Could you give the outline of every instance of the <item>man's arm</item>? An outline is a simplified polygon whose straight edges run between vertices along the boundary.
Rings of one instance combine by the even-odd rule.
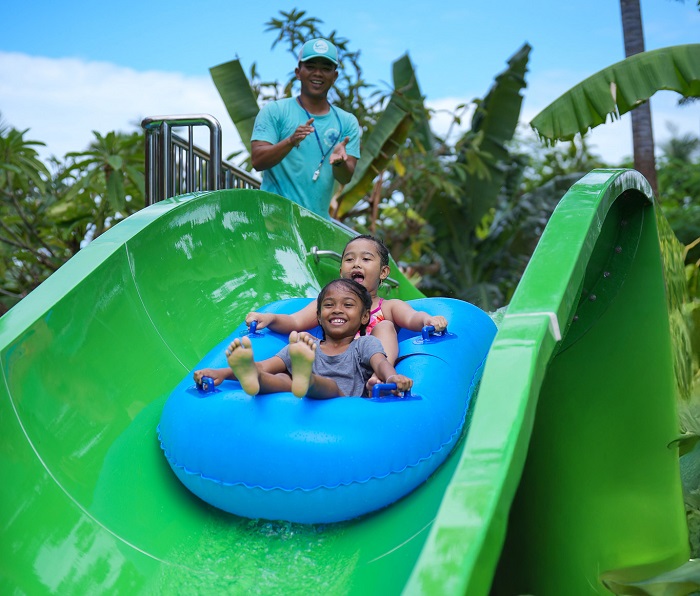
[[[279,163],[288,155],[291,150],[299,145],[308,135],[314,133],[313,118],[296,128],[292,135],[274,144],[264,141],[251,141],[251,162],[253,167],[259,171],[265,170],[273,167]]]

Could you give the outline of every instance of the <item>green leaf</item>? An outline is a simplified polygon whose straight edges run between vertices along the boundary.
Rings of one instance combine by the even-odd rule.
[[[505,255],[494,246],[484,246],[485,242],[493,245],[491,230],[486,230],[492,211],[499,206],[499,197],[505,182],[505,174],[513,160],[506,147],[516,131],[522,100],[521,91],[525,85],[525,75],[530,49],[526,43],[508,60],[508,68],[497,76],[485,99],[477,102],[477,109],[472,119],[472,129],[464,135],[458,144],[459,152],[449,180],[459,189],[458,193],[436,193],[426,208],[425,217],[434,230],[434,245],[443,265],[445,291],[475,303],[487,309],[496,303],[502,304],[507,301],[496,284],[485,280],[491,277],[484,269],[489,263],[484,257],[491,253],[497,255],[496,262],[501,263]]]
[[[526,86],[525,75],[531,47],[525,43],[508,61],[508,68],[496,77],[494,84],[474,114],[469,134],[478,140],[478,151],[470,154],[469,145],[465,147],[464,157],[470,163],[476,174],[469,176],[465,185],[465,193],[469,198],[471,222],[475,225],[493,205],[503,183],[504,177],[502,164],[510,158],[505,144],[512,139],[517,127],[522,103],[521,90]]]
[[[142,171],[131,165],[127,165],[125,169],[127,174],[129,178],[135,185],[140,195],[145,196],[145,177]]]
[[[57,224],[64,225],[69,225],[84,219],[90,219],[94,211],[89,204],[76,201],[62,201],[51,206],[46,212],[49,219]]]
[[[254,122],[259,110],[258,103],[241,65],[238,59],[210,68],[210,72],[213,80],[231,118],[238,131],[242,141],[249,153]]]
[[[107,163],[111,166],[114,171],[119,171],[123,168],[124,162],[123,158],[118,155],[111,155],[107,157]]]
[[[9,163],[0,163],[0,170],[6,170],[11,172],[15,174],[20,174],[24,171],[19,166]]]
[[[411,113],[414,121],[410,134],[412,138],[416,139],[424,148],[431,148],[434,143],[434,137],[430,128],[428,113],[424,106],[424,98],[421,93],[415,71],[408,55],[407,53],[393,63],[393,79],[395,91],[398,95],[397,99],[402,108]]]
[[[387,167],[398,150],[406,140],[413,126],[418,126],[416,137],[424,147],[431,147],[434,141],[413,67],[407,54],[394,62],[392,66],[395,90],[375,126],[362,144],[362,153],[351,182],[344,188],[338,198],[339,204],[336,217],[342,217],[369,192],[377,175]]]
[[[656,596],[685,596],[691,594],[695,594],[700,587],[700,560],[693,559],[673,570],[642,581],[630,581],[618,578],[624,575],[624,570],[604,573],[601,577],[602,582],[612,593],[621,595]]]
[[[107,194],[107,200],[111,208],[116,212],[123,212],[125,205],[125,195],[122,177],[119,173],[113,173],[108,177],[106,186]]]
[[[402,162],[401,161],[398,155],[395,155],[393,159],[393,166],[397,173],[397,175],[402,177],[406,175],[406,169]]]
[[[577,133],[583,134],[606,121],[608,117],[614,119],[628,112],[647,100],[659,90],[673,90],[687,97],[700,97],[700,44],[689,44],[664,48],[636,54],[597,73],[575,86],[539,113],[531,122],[532,127],[542,139],[553,142],[557,140],[572,140]]]
[[[400,107],[397,101],[393,95],[386,108],[379,118],[374,128],[363,145],[361,157],[357,164],[352,180],[343,190],[338,199],[339,206],[335,217],[340,218],[349,212],[351,208],[367,194],[371,188],[375,177],[388,166],[397,150],[405,141],[412,123],[410,114]]]

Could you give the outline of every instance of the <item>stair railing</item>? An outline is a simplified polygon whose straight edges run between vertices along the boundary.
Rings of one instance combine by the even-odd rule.
[[[217,190],[221,188],[260,188],[260,182],[257,178],[244,170],[223,161],[221,126],[215,118],[207,114],[157,116],[145,118],[141,123],[146,139],[146,204],[149,205],[173,196],[203,190]],[[209,129],[209,154],[194,145],[194,127],[205,126]],[[172,128],[187,127],[188,134],[186,139],[175,134]]]

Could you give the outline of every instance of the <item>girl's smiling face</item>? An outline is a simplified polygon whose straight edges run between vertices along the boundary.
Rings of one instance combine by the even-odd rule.
[[[337,339],[348,337],[354,337],[361,327],[369,322],[370,312],[356,293],[338,284],[328,288],[318,306],[318,317],[319,323],[323,329],[326,337]]]
[[[389,276],[390,268],[382,264],[382,260],[375,242],[366,238],[359,238],[350,242],[346,247],[342,257],[340,272],[342,278],[351,279],[365,286],[374,296],[382,280]]]

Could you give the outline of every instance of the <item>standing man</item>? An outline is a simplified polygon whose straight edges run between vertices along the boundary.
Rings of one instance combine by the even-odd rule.
[[[301,49],[295,74],[301,85],[301,95],[268,103],[260,111],[255,121],[251,142],[251,159],[254,169],[264,172],[261,189],[284,196],[324,217],[329,218],[329,208],[335,180],[344,185],[351,181],[360,153],[361,130],[355,116],[330,104],[326,96],[338,77],[338,49],[328,40],[318,38],[307,41]]]

